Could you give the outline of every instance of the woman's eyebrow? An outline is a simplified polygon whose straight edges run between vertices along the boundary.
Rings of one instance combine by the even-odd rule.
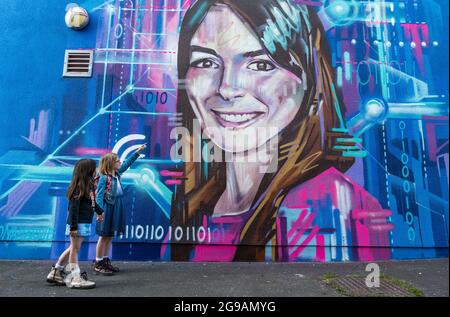
[[[258,50],[256,51],[251,51],[243,54],[244,57],[254,57],[262,55],[266,55],[266,52],[263,50]]]
[[[214,50],[209,48],[204,47],[195,45],[192,45],[191,48],[191,52],[201,52],[205,53],[219,57],[218,53]],[[244,58],[260,56],[261,55],[266,55],[266,53],[265,51],[261,49],[261,50],[247,52],[242,55]]]
[[[191,47],[191,52],[201,52],[213,55],[219,57],[219,56],[215,50],[208,48],[194,45],[192,46]]]

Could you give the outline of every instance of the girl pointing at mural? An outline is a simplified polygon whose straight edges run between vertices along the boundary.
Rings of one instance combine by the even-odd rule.
[[[96,260],[94,265],[94,269],[96,273],[104,275],[111,275],[120,270],[112,265],[109,256],[111,250],[113,237],[124,232],[125,228],[125,212],[123,202],[123,189],[121,181],[121,175],[140,157],[140,152],[146,148],[145,144],[136,149],[138,150],[122,164],[116,153],[110,153],[103,156],[100,161],[98,181],[96,192],[96,201],[105,211],[104,221],[98,221],[96,230],[99,237],[96,249]]]
[[[211,241],[195,244],[185,236],[177,241],[172,238],[171,258],[175,260],[214,261],[251,260],[263,261],[268,259],[284,261],[311,260],[334,260],[388,258],[386,249],[373,250],[337,251],[331,248],[350,246],[389,246],[388,234],[392,227],[386,220],[390,212],[382,209],[377,201],[343,173],[353,164],[353,158],[346,156],[337,145],[338,140],[349,138],[342,120],[345,109],[341,95],[336,86],[324,29],[314,9],[288,0],[197,0],[186,13],[181,29],[178,52],[178,71],[180,82],[186,83],[186,90],[179,88],[177,106],[192,137],[188,143],[193,154],[198,135],[192,135],[194,121],[198,120],[203,134],[233,160],[196,162],[189,156],[184,165],[185,182],[177,188],[171,215],[171,226],[184,229],[203,227],[218,234]],[[269,163],[249,162],[250,157],[268,157]],[[253,133],[257,128],[267,129],[267,133]]]

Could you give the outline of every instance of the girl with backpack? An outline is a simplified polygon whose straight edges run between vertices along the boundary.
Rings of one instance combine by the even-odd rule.
[[[78,263],[78,253],[84,238],[89,237],[93,214],[96,213],[98,222],[103,219],[103,209],[95,202],[94,189],[94,179],[96,172],[96,162],[91,159],[81,159],[76,163],[70,184],[67,193],[67,198],[69,201],[69,211],[67,221],[66,234],[70,236],[70,246],[62,253],[57,262],[52,268],[47,277],[47,282],[52,284],[61,285],[65,285],[70,288],[83,289],[95,288],[96,284],[88,279],[86,272],[81,273]],[[64,265],[69,262],[67,266]]]
[[[97,177],[98,182],[96,190],[96,201],[100,207],[104,209],[105,213],[103,222],[97,221],[96,231],[99,236],[96,249],[96,259],[94,263],[94,270],[97,274],[110,275],[120,271],[117,267],[113,266],[109,257],[112,245],[112,241],[115,236],[123,233],[125,229],[125,212],[123,202],[123,187],[121,181],[121,175],[140,157],[140,152],[146,148],[145,144],[135,150],[137,151],[122,164],[116,153],[110,153],[103,156],[100,161],[99,170],[99,174]]]

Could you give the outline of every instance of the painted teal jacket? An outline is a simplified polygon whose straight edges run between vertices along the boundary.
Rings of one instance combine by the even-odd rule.
[[[140,154],[136,151],[132,156],[125,160],[121,166],[116,173],[117,177],[111,176],[113,175],[108,175],[100,174],[96,191],[96,201],[99,206],[104,210],[104,203],[113,204],[114,205],[118,186],[118,182],[121,182],[121,176],[125,171],[129,169],[134,162],[139,158]],[[110,178],[110,185],[107,191],[107,187],[108,177]]]

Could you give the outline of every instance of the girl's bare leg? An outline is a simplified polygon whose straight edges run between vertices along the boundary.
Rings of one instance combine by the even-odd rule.
[[[97,243],[96,250],[96,258],[98,259],[103,258],[103,255],[105,251],[105,246],[107,238],[107,237],[100,236]]]
[[[62,266],[64,266],[68,261],[71,249],[71,246],[69,246],[60,256],[57,262],[57,265]]]
[[[103,253],[103,257],[109,257],[111,252],[112,243],[113,237],[108,237],[106,242],[105,243],[105,248]]]
[[[71,244],[69,258],[69,263],[78,265],[78,253],[81,247],[81,245],[84,239],[83,237],[71,237]]]

